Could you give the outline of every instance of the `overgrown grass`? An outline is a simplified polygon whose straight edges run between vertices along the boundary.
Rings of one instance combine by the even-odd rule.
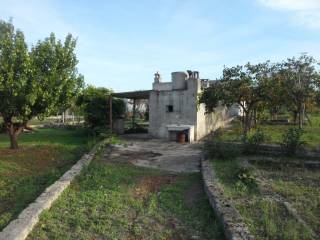
[[[49,211],[43,213],[39,223],[27,239],[147,239],[189,239],[193,236],[198,236],[198,239],[223,239],[221,229],[216,221],[208,201],[203,192],[196,194],[193,188],[195,184],[199,187],[201,179],[200,174],[176,175],[126,164],[107,163],[96,158],[90,165],[71,185],[61,196]]]
[[[312,125],[305,125],[303,129],[304,129],[304,134],[301,139],[306,142],[306,146],[312,148],[318,148],[320,145],[320,114],[312,114],[311,119]],[[292,125],[272,125],[262,124],[258,127],[269,136],[267,143],[273,143],[280,144],[282,141],[282,136],[288,128],[292,127]],[[229,130],[224,131],[221,137],[223,141],[240,141],[242,134],[242,129],[240,121],[233,121],[231,126]]]
[[[48,186],[61,176],[65,171],[69,169],[92,144],[92,142],[88,142],[88,134],[86,130],[82,129],[74,130],[52,129],[40,129],[33,133],[22,134],[19,139],[20,149],[16,150],[12,150],[8,149],[9,143],[7,135],[0,133],[0,226],[0,231],[13,219]]]
[[[320,171],[315,169],[311,170],[298,167],[279,166],[269,165],[257,165],[257,171],[267,180],[268,186],[270,190],[284,197],[287,201],[291,203],[293,207],[297,210],[299,214],[311,227],[315,232],[320,235]]]
[[[297,221],[292,215],[288,213],[284,205],[277,201],[274,194],[279,193],[285,198],[289,196],[280,191],[284,191],[288,194],[291,193],[291,198],[286,199],[294,204],[293,205],[299,209],[299,205],[303,208],[309,209],[307,214],[303,214],[314,230],[318,229],[319,224],[318,220],[319,214],[319,190],[314,186],[312,190],[305,187],[304,190],[296,191],[299,184],[296,180],[290,184],[282,185],[275,181],[275,179],[267,178],[267,174],[264,174],[256,168],[252,174],[259,180],[263,179],[263,189],[259,183],[258,187],[248,185],[239,179],[238,174],[242,164],[239,159],[229,160],[230,161],[214,160],[211,162],[226,195],[232,199],[236,207],[242,215],[250,230],[255,236],[256,239],[286,239],[290,240],[299,239],[313,239],[309,230]],[[306,206],[307,202],[301,201],[301,197],[306,200],[311,194],[312,196],[309,201],[314,201],[310,206]],[[287,170],[283,169],[282,176],[287,175]],[[304,175],[300,175],[302,182]],[[308,191],[310,195],[303,195]],[[319,171],[317,175],[319,178]]]

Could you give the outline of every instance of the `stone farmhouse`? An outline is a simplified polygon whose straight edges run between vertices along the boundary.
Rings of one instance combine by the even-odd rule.
[[[238,108],[234,107],[229,110],[222,106],[217,108],[214,113],[206,114],[204,104],[198,104],[197,101],[199,95],[203,89],[209,86],[210,81],[206,79],[200,79],[198,71],[188,71],[184,72],[172,72],[171,75],[172,78],[170,82],[163,82],[159,73],[155,73],[152,90],[118,93],[113,94],[114,97],[133,99],[133,112],[135,109],[135,101],[139,99],[148,99],[149,113],[149,122],[148,133],[151,137],[165,139],[174,141],[183,138],[185,138],[181,141],[191,142],[200,140],[214,130],[222,126],[234,116],[238,114]],[[122,128],[117,121],[116,129]]]

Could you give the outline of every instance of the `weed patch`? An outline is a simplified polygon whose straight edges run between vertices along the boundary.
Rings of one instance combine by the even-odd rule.
[[[254,234],[256,239],[314,239],[310,231],[293,217],[284,206],[283,201],[290,202],[300,215],[308,224],[313,231],[319,234],[319,205],[320,201],[319,182],[319,171],[314,171],[298,168],[278,167],[274,169],[269,166],[254,165],[254,167],[242,169],[243,164],[240,159],[235,159],[231,161],[213,160],[212,165],[222,186],[227,197],[230,197],[247,224],[251,233]]]
[[[195,183],[201,181],[200,174],[174,175],[165,172],[119,163],[110,163],[95,159],[85,171],[72,183],[71,187],[67,189],[50,210],[42,214],[40,221],[28,239],[138,239],[189,239],[193,236],[197,236],[201,239],[223,239],[221,229],[214,216],[205,194],[201,193],[194,201],[188,202],[188,198],[185,192]]]
[[[55,181],[76,162],[87,149],[87,142],[88,136],[84,130],[41,129],[34,133],[23,134],[20,140],[21,148],[17,150],[6,149],[8,143],[7,136],[0,134],[0,225],[0,231],[13,219],[30,203],[50,185]]]

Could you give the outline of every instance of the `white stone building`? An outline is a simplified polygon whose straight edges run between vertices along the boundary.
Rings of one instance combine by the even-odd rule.
[[[162,82],[159,72],[155,74],[152,90],[148,91],[142,91],[114,94],[115,97],[120,97],[136,99],[144,98],[149,100],[149,127],[148,132],[151,137],[173,140],[177,140],[179,136],[184,135],[187,142],[191,142],[199,140],[207,135],[212,131],[224,125],[230,118],[229,111],[224,107],[219,107],[214,113],[208,114],[205,113],[205,104],[198,104],[197,99],[203,88],[208,87],[209,81],[207,80],[199,79],[199,72],[186,71],[188,72],[174,72],[171,74],[172,78],[170,82]]]

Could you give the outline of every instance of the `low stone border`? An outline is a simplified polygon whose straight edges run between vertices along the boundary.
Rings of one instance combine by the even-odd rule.
[[[0,240],[24,240],[32,230],[34,226],[38,223],[40,214],[45,210],[50,208],[53,203],[70,184],[75,177],[79,174],[84,167],[89,165],[100,145],[101,144],[97,144],[88,154],[84,154],[80,160],[68,171],[61,176],[60,179],[46,189],[37,199],[21,212],[17,218],[9,223],[3,230],[0,234]]]
[[[258,164],[283,164],[296,167],[303,167],[311,169],[320,169],[320,161],[299,161],[291,160],[293,161],[288,160],[284,161],[272,159],[264,158],[259,158],[257,159],[248,159],[249,163]]]
[[[213,169],[209,161],[202,158],[201,161],[201,170],[204,183],[204,188],[213,209],[216,215],[220,221],[222,223],[226,239],[231,240],[253,240],[254,238],[250,233],[239,212],[235,208],[232,204],[230,200],[226,198],[222,189],[219,185]]]
[[[261,144],[259,147],[258,152],[259,154],[272,155],[284,155],[284,154],[283,150],[279,144]],[[314,150],[304,148],[300,150],[294,155],[297,157],[301,157],[318,158],[320,155],[320,149]],[[245,146],[244,145],[243,143],[239,142],[222,142],[225,144],[232,147],[237,147],[241,149],[239,150],[243,150]]]

